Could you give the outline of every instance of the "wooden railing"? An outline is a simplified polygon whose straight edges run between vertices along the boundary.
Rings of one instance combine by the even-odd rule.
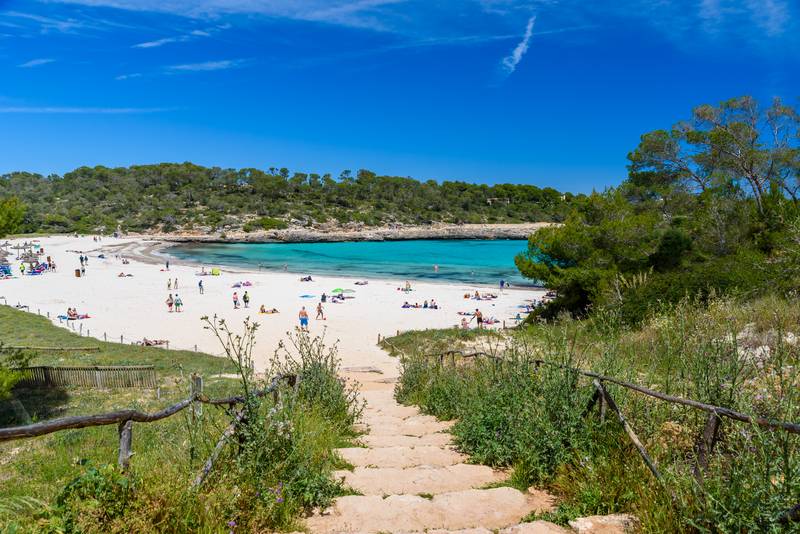
[[[149,413],[130,409],[93,415],[73,416],[50,420],[29,425],[4,428],[0,428],[0,442],[40,436],[63,430],[112,425],[118,425],[119,441],[118,465],[122,471],[127,471],[131,453],[133,423],[149,423],[165,419],[199,403],[220,406],[226,406],[233,410],[236,405],[246,402],[245,396],[235,396],[224,398],[210,399],[203,394],[203,382],[201,377],[192,375],[192,393],[188,398],[154,413]],[[225,431],[218,442],[211,456],[194,482],[193,487],[199,486],[211,470],[213,463],[229,438],[244,418],[244,410],[240,410],[235,416],[233,421]],[[293,387],[297,386],[299,379],[298,375],[281,375],[274,378],[267,387],[254,393],[255,397],[263,397],[271,393],[277,403],[280,394],[279,387],[282,381]]]
[[[640,385],[591,371],[564,365],[539,359],[529,360],[536,369],[542,366],[554,367],[592,379],[593,394],[583,413],[584,417],[590,414],[596,405],[599,409],[600,417],[604,418],[608,409],[614,412],[622,427],[650,472],[663,485],[663,478],[655,462],[651,457],[605,386],[610,383],[665,402],[686,406],[709,413],[703,429],[695,441],[696,464],[694,472],[695,477],[700,481],[703,472],[708,466],[708,459],[716,443],[723,418],[756,425],[769,430],[800,434],[800,423],[781,421],[746,414],[724,407],[662,393]],[[446,365],[448,361],[452,366],[456,367],[456,356],[463,359],[478,358],[486,358],[499,363],[506,361],[502,356],[479,351],[467,354],[459,349],[426,355],[438,360],[439,365]],[[780,519],[782,523],[800,521],[800,503],[783,513]],[[671,491],[668,493],[675,499]]]
[[[84,387],[107,388],[126,388],[130,387],[145,388],[153,388],[157,386],[156,374],[153,365],[146,366],[97,366],[79,367],[75,366],[61,367],[40,366],[23,368],[19,370],[22,374],[22,379],[18,382],[18,386],[27,387]]]

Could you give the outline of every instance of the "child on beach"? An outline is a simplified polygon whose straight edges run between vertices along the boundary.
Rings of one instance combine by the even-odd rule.
[[[173,279],[169,278],[168,279],[167,285],[168,291],[172,289],[172,280]]]
[[[203,282],[201,279],[198,284],[199,293],[202,295],[203,293],[204,295],[204,289]]]
[[[304,305],[300,311],[298,315],[300,324],[300,330],[308,332],[308,314]]]
[[[173,311],[174,300],[172,294],[169,294],[168,298],[166,300],[166,304],[170,313]]]
[[[316,310],[317,312],[316,319],[318,320],[320,319],[325,320],[323,307],[321,302],[319,302]]]
[[[178,280],[176,277],[174,280],[173,286],[176,291],[178,288]]]
[[[183,304],[183,303],[180,297],[176,294],[174,302],[175,310],[177,312],[181,312]]]
[[[233,294],[233,299],[234,309],[239,309],[239,299],[238,294],[239,293],[235,292]]]

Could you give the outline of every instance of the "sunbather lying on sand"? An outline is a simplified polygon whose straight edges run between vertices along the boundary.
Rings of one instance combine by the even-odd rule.
[[[137,342],[137,344],[144,346],[156,346],[169,344],[167,340],[160,339],[158,340],[151,340],[147,338],[143,338],[142,342]]]
[[[265,305],[261,304],[259,311],[260,314],[276,314],[280,312],[275,308],[269,309],[271,310],[266,309]]]

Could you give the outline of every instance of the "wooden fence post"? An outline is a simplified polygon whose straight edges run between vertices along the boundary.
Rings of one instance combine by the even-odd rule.
[[[119,447],[118,466],[123,473],[127,471],[129,467],[130,458],[133,454],[131,450],[132,444],[132,429],[133,421],[127,420],[120,423],[118,428],[119,434]]]
[[[204,385],[202,376],[195,373],[191,374],[191,395],[194,400],[203,394],[203,389]],[[198,402],[194,402],[192,406],[192,411],[193,419],[202,416],[203,410],[202,403]]]
[[[702,475],[702,471],[706,469],[708,465],[708,457],[712,452],[717,439],[719,427],[721,423],[720,417],[715,413],[710,413],[706,421],[703,432],[699,435],[695,445],[696,458],[697,460],[694,469],[695,478],[700,479]]]

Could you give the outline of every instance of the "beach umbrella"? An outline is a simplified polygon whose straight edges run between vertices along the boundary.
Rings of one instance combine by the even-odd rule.
[[[333,293],[342,293],[344,290],[341,288],[337,288],[331,291]]]

